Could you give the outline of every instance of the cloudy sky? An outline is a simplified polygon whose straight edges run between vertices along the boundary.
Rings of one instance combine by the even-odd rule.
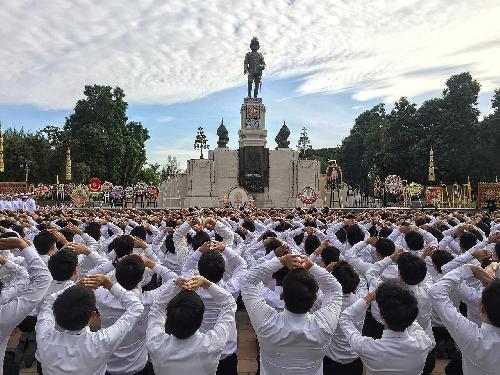
[[[267,108],[268,145],[275,148],[274,137],[284,120],[290,128],[292,145],[296,144],[300,128],[307,127],[314,147],[336,146],[347,135],[355,117],[364,110],[379,102],[390,104],[401,96],[407,96],[419,104],[428,98],[439,94],[446,79],[452,74],[468,70],[483,85],[479,104],[482,115],[489,113],[492,90],[500,86],[500,2],[496,0],[336,0],[259,0],[247,1],[225,0],[137,0],[132,2],[92,0],[3,0],[0,9],[0,117],[3,127],[37,129],[49,124],[62,125],[82,93],[84,84],[104,84],[123,87],[129,102],[129,119],[141,121],[150,130],[151,138],[147,143],[148,161],[164,163],[169,153],[184,160],[195,155],[191,145],[198,126],[205,127],[211,145],[216,146],[216,129],[223,117],[230,134],[230,146],[236,147],[240,105],[246,92],[242,61],[252,36],[258,36],[267,65],[262,96]]]

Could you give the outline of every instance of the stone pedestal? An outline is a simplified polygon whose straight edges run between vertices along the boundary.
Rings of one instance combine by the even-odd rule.
[[[238,150],[231,150],[227,148],[218,148],[212,151],[209,151],[209,159],[214,160],[215,186],[214,191],[221,205],[225,197],[231,189],[238,186]]]
[[[295,162],[298,158],[298,152],[287,148],[281,148],[283,149],[271,150],[270,153],[270,166],[269,197],[273,205],[278,208],[291,207],[295,207],[296,188],[295,187],[296,174],[295,167]]]
[[[187,186],[186,197],[184,203],[184,207],[191,207],[195,206],[202,207],[219,207],[219,201],[214,190],[216,178],[215,177],[215,164],[213,160],[205,159],[193,159],[188,161],[187,176]]]
[[[239,131],[239,147],[242,148],[248,146],[255,146],[266,147],[267,139],[267,131],[265,127],[265,117],[266,109],[261,98],[245,98],[240,110],[241,118],[241,128]]]

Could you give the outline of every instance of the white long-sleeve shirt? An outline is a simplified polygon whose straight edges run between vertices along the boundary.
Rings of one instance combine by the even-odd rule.
[[[212,296],[213,300],[221,306],[220,314],[213,329],[205,333],[198,331],[187,339],[179,339],[164,332],[166,319],[165,312],[168,303],[181,289],[172,281],[166,291],[156,300],[151,308],[146,336],[147,347],[156,374],[184,374],[211,375],[215,374],[222,351],[227,341],[230,329],[235,319],[236,303],[230,293],[213,283],[206,291]]]
[[[365,316],[368,305],[363,299],[360,299],[344,311],[341,316],[339,324],[352,347],[359,356],[367,368],[367,375],[378,374],[411,375],[420,374],[424,367],[427,356],[434,344],[432,339],[428,337],[419,325],[415,323],[407,329],[402,332],[398,332],[390,330],[384,330],[382,338],[377,340],[362,335],[355,323],[361,318]]]
[[[267,304],[261,293],[260,281],[269,277],[284,266],[277,257],[263,263],[251,269],[241,278],[241,291],[250,319],[260,343],[261,375],[301,374],[308,375],[319,375],[323,372],[322,360],[337,325],[342,303],[342,291],[341,286],[331,274],[317,265],[313,265],[309,271],[317,281],[324,295],[321,308],[314,313],[298,314],[291,313],[287,310],[279,313],[273,308]]]
[[[151,270],[159,275],[163,281],[163,285],[156,289],[141,293],[139,289],[134,289],[133,291],[141,301],[144,307],[143,311],[136,321],[129,333],[123,337],[119,345],[113,352],[111,357],[107,363],[107,372],[111,374],[130,375],[140,371],[145,367],[148,357],[146,346],[146,336],[147,320],[151,306],[156,299],[163,293],[170,284],[170,280],[177,277],[175,273],[164,267],[157,265]],[[96,290],[96,306],[99,312],[101,319],[101,327],[106,328],[111,326],[120,319],[125,310],[119,300],[105,288],[100,288]]]
[[[52,278],[49,271],[37,252],[33,247],[28,247],[21,251],[21,255],[25,258],[30,279],[28,287],[17,296],[4,304],[0,305],[0,375],[3,375],[3,361],[8,341],[12,331],[42,299],[50,285]],[[0,267],[11,266],[8,261],[5,265]]]
[[[132,291],[127,291],[118,284],[114,284],[110,291],[113,296],[120,301],[126,312],[111,326],[92,333],[88,326],[80,331],[67,331],[56,328],[52,307],[58,294],[54,294],[48,297],[39,314],[36,328],[37,342],[41,343],[38,347],[38,355],[45,375],[103,375],[106,370],[106,364],[121,341],[130,331],[143,311],[143,306],[137,296]]]
[[[469,375],[497,374],[500,367],[500,328],[490,324],[484,323],[480,326],[461,315],[456,309],[450,297],[451,291],[466,280],[472,278],[473,274],[469,266],[463,266],[450,272],[441,278],[429,291],[434,308],[439,315],[442,322],[445,326],[462,352],[462,366],[464,374]]]

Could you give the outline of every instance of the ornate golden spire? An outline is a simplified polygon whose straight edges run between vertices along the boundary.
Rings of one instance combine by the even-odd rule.
[[[71,182],[72,178],[71,156],[71,153],[69,145],[67,149],[66,162],[66,182]]]
[[[429,161],[429,172],[428,179],[430,183],[434,183],[436,179],[435,178],[435,174],[434,155],[432,146],[430,150]]]

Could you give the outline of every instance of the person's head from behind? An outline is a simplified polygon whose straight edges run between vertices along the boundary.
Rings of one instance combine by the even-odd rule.
[[[144,275],[145,267],[143,260],[137,255],[132,254],[124,257],[115,265],[115,274],[116,280],[123,288],[127,290],[131,290],[135,289],[142,280]]]
[[[72,331],[79,331],[88,325],[95,309],[96,300],[93,290],[85,286],[77,284],[68,288],[58,296],[53,305],[53,310],[55,321],[59,327],[65,330]]]
[[[255,230],[255,226],[254,221],[247,219],[245,219],[242,224],[242,227],[248,231],[250,232],[254,232]]]
[[[380,310],[380,314],[387,328],[391,330],[401,332],[408,328],[415,320],[418,314],[418,303],[416,297],[404,286],[400,283],[392,280],[381,283],[376,291],[376,301]]]
[[[395,250],[395,245],[393,241],[389,239],[385,238],[379,238],[375,243],[375,245],[376,257],[380,260],[393,254]]]
[[[121,258],[127,255],[130,255],[133,251],[134,245],[134,241],[131,235],[122,235],[113,240],[113,244],[112,249],[114,250],[116,254],[116,258]]]
[[[449,252],[445,250],[437,250],[432,253],[431,258],[433,265],[437,272],[441,274],[442,272],[442,266],[451,261],[454,259],[452,254]]]
[[[295,269],[289,271],[283,280],[283,299],[287,310],[296,314],[305,314],[311,309],[317,297],[318,285],[316,281],[307,269]]]
[[[268,254],[272,251],[274,251],[278,248],[282,246],[284,244],[278,238],[274,237],[270,237],[263,241],[265,242],[264,243],[265,253]]]
[[[224,274],[225,270],[225,261],[222,255],[219,251],[214,250],[210,250],[202,254],[198,262],[198,268],[199,274],[208,280],[214,283],[218,283],[222,278]]]
[[[405,234],[405,240],[407,245],[410,250],[415,251],[419,251],[423,249],[424,245],[424,239],[421,233],[420,233],[416,231],[412,230]]]
[[[40,255],[50,255],[54,252],[56,248],[56,244],[57,240],[55,235],[51,231],[45,230],[40,232],[35,236],[33,240],[33,244]]]
[[[76,280],[76,275],[78,263],[78,257],[76,253],[71,249],[67,248],[63,248],[57,252],[49,258],[48,264],[48,268],[52,276],[55,281],[59,281]]]
[[[493,257],[494,257],[496,261],[500,260],[500,241],[497,241],[494,248],[494,252]]]
[[[387,238],[392,232],[392,228],[388,227],[389,226],[385,226],[381,228],[378,234],[379,237],[382,237]]]
[[[207,242],[210,242],[210,237],[208,233],[203,230],[199,230],[192,238],[191,243],[193,250],[197,250],[198,249]]]
[[[481,313],[487,318],[486,321],[490,324],[500,329],[500,280],[496,279],[491,283],[484,288],[482,293],[481,302]]]
[[[352,266],[348,263],[344,261],[338,261],[333,267],[331,272],[334,277],[338,280],[342,287],[343,294],[349,294],[355,292],[360,282],[359,276]]]
[[[464,252],[465,252],[472,248],[473,246],[477,244],[477,238],[473,233],[466,231],[465,231],[460,235],[459,240],[460,247],[463,253]]]
[[[359,225],[355,224],[354,224],[352,225],[351,225],[347,228],[346,233],[347,242],[352,246],[364,240],[364,234],[362,230]]]
[[[201,326],[205,309],[202,299],[201,299],[195,291],[182,290],[168,303],[167,308],[166,330],[170,334],[179,339],[186,339],[192,336]]]
[[[96,222],[91,222],[89,223],[88,223],[85,229],[85,233],[86,233],[97,241],[99,241],[101,234],[101,224],[100,224]]]
[[[135,227],[131,230],[130,235],[138,238],[144,241],[145,241],[147,236],[147,232],[146,228],[141,225]]]
[[[410,285],[416,285],[422,282],[425,277],[427,272],[427,268],[424,260],[418,256],[411,253],[404,253],[398,258],[397,262],[399,274],[401,279],[405,284]]]
[[[311,255],[321,244],[319,237],[313,234],[312,235],[308,235],[304,242],[304,249],[307,255]]]
[[[261,235],[263,241],[267,239],[268,238],[273,237],[277,237],[277,235],[274,231],[268,230],[266,231],[262,234],[262,237]]]
[[[330,263],[334,262],[338,262],[340,257],[340,250],[335,247],[330,245],[331,246],[326,246],[321,253],[321,257],[323,264],[326,268]]]

